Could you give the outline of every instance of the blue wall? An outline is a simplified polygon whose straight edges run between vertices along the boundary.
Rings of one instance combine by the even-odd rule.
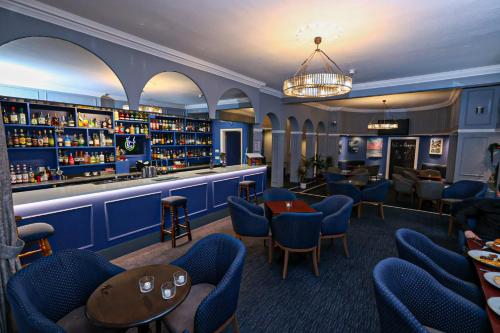
[[[449,136],[439,136],[415,136],[420,138],[417,165],[419,169],[422,163],[429,163],[445,165],[447,164],[449,140]],[[374,138],[380,136],[366,136],[358,137],[361,141],[358,152],[348,152],[348,144],[349,136],[341,136],[340,139],[342,146],[339,156],[339,161],[364,160],[366,165],[380,165],[379,173],[385,174],[385,170],[388,148],[388,136],[382,136],[383,140],[383,158],[366,158],[366,142],[368,138]],[[430,139],[435,137],[444,139],[443,146],[443,155],[430,155],[429,152]]]
[[[248,145],[249,139],[249,135],[251,128],[251,124],[237,122],[217,120],[213,120],[212,124],[213,142],[213,146],[214,150],[218,149],[220,152],[221,144],[221,140],[220,129],[242,129],[242,146],[243,162],[245,162],[245,155],[244,157],[245,152],[250,151]],[[219,155],[216,152],[215,155]]]

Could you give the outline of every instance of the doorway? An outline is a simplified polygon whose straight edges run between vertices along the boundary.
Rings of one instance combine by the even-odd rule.
[[[390,137],[388,143],[388,155],[386,163],[386,179],[391,179],[394,167],[395,166],[399,166],[407,168],[411,168],[415,169],[417,166],[417,162],[419,146],[419,137]]]
[[[237,165],[242,164],[242,129],[235,129],[233,130],[221,130],[222,145],[221,150],[226,153],[226,165],[228,166],[233,165]]]

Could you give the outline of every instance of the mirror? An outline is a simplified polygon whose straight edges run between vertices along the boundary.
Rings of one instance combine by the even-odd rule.
[[[127,97],[121,82],[115,74],[99,57],[79,46],[61,39],[44,37],[29,37],[12,41],[0,46],[0,95],[22,98],[85,105],[122,108],[127,102]]]
[[[156,75],[149,80],[145,86],[141,95],[139,110],[158,112],[180,116],[209,119],[209,112],[207,103],[203,93],[194,81],[185,75],[177,72],[163,72]]]
[[[255,113],[252,105],[250,100],[246,94],[239,89],[233,88],[224,93],[219,100],[217,104],[217,110],[216,114],[218,119],[222,120],[255,124]]]

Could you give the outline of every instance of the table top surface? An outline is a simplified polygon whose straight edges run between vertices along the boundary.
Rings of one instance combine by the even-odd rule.
[[[352,180],[346,179],[348,180],[341,180],[336,182],[336,183],[343,184],[351,184],[355,186],[359,187],[367,185],[367,182],[362,181],[358,180]]]
[[[121,273],[109,279],[99,286],[92,294],[88,300],[86,306],[86,314],[90,322],[97,326],[111,328],[127,328],[139,326],[151,322],[164,316],[176,308],[179,304],[183,302],[190,290],[191,286],[191,280],[188,273],[186,283],[182,286],[176,286],[176,294],[172,299],[164,300],[161,294],[161,284],[167,281],[173,281],[173,274],[178,271],[184,271],[180,268],[172,265],[150,265],[129,270]],[[139,286],[139,279],[144,276],[154,276],[154,285],[153,290],[147,293],[141,293]]]
[[[313,213],[317,211],[309,206],[305,201],[301,200],[293,200],[291,201],[266,201],[265,204],[271,211],[273,215],[277,215],[283,213],[291,213],[289,212],[298,213]],[[291,203],[291,207],[286,207],[286,203]]]
[[[484,272],[479,269],[485,269],[489,271],[500,271],[494,268],[485,265],[475,260],[471,259],[473,260],[474,266],[479,277],[481,287],[483,291],[485,297],[485,301],[492,297],[500,297],[500,289],[496,288],[486,281],[484,277],[485,272]],[[492,327],[492,331],[496,333],[500,333],[500,317],[491,310],[487,304],[485,304],[486,311],[487,313]],[[477,243],[471,240],[467,239],[467,245],[470,250],[479,250],[483,247]]]

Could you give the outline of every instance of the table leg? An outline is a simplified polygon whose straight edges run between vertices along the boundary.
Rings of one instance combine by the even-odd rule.
[[[146,324],[138,326],[138,333],[148,333],[150,332],[149,325],[150,324]]]

